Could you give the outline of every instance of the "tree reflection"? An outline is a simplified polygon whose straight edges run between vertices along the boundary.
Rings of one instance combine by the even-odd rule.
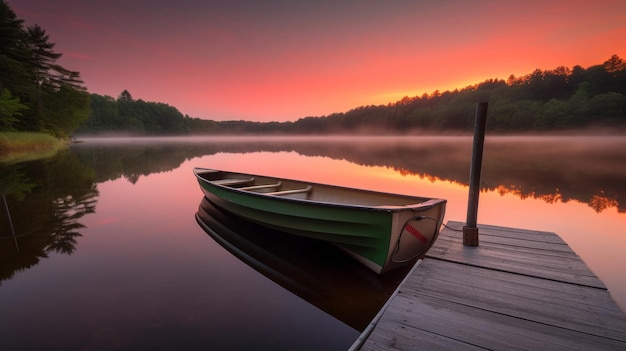
[[[131,139],[125,142],[117,140],[113,143],[100,142],[78,144],[72,147],[82,161],[96,170],[98,182],[124,177],[134,185],[142,175],[172,170],[191,158],[222,153],[279,152],[295,152],[302,155],[314,157],[319,156],[348,161],[359,165],[388,167],[405,176],[413,175],[433,182],[441,180],[463,185],[468,184],[472,139],[468,137],[398,137],[362,138],[321,137],[208,138],[157,139]],[[486,139],[482,178],[482,190],[514,195],[522,199],[533,198],[553,203],[575,200],[587,204],[597,212],[616,207],[619,212],[626,212],[626,188],[622,185],[626,175],[626,137],[499,137]]]
[[[0,163],[0,194],[4,194],[9,211],[0,211],[0,280],[8,279],[18,271],[29,268],[51,253],[74,254],[83,227],[79,220],[86,214],[94,212],[98,195],[96,183],[123,177],[133,184],[146,175],[173,170],[189,159],[220,153],[293,152],[306,156],[319,156],[348,161],[359,165],[388,167],[405,176],[415,176],[435,182],[443,180],[467,186],[472,141],[469,137],[363,138],[286,138],[187,138],[175,141],[88,143],[77,144],[49,159],[8,165]],[[621,213],[626,212],[626,188],[622,185],[626,175],[626,138],[548,138],[524,139],[504,138],[486,139],[481,190],[513,195],[522,199],[535,198],[550,203],[566,202],[574,200],[587,204],[598,213],[615,207]],[[13,240],[19,243],[18,250]]]
[[[85,226],[78,222],[79,218],[86,214],[95,212],[96,199],[92,196],[87,198],[77,199],[68,196],[64,198],[60,198],[53,200],[53,206],[55,209],[54,218],[53,239],[51,243],[46,249],[46,251],[54,251],[58,253],[71,254],[75,251],[76,238],[82,236],[78,230],[85,227]]]
[[[613,198],[609,198],[597,195],[594,195],[590,201],[589,204],[597,213],[599,213],[609,208],[615,207],[619,207],[619,204],[617,200]]]
[[[79,221],[83,215],[94,212],[98,194],[94,178],[94,171],[86,167],[68,150],[48,159],[8,165],[4,164],[0,165],[0,189],[6,199],[7,211],[1,211],[0,224],[0,281],[11,278],[16,272],[29,268],[39,263],[42,258],[46,258],[50,253],[71,254],[76,250],[77,238],[81,236],[80,229],[85,228]],[[13,243],[14,238],[19,245],[18,251]],[[14,233],[9,230],[12,226]]]

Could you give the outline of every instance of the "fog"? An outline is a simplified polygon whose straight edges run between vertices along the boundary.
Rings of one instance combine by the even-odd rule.
[[[152,160],[155,171],[176,167],[189,158],[220,153],[293,152],[306,156],[319,156],[346,160],[360,165],[388,167],[403,173],[467,184],[468,180],[472,146],[472,137],[468,136],[399,136],[356,137],[338,136],[291,136],[269,137],[240,136],[146,137],[116,137],[82,138],[72,147],[80,153],[93,152],[96,147],[106,158],[144,157],[148,159],[129,162],[149,165]],[[548,201],[567,201],[574,199],[591,205],[597,212],[616,205],[620,212],[626,212],[626,189],[624,185],[626,177],[626,136],[580,136],[487,136],[485,142],[482,177],[482,189],[497,190],[503,193],[513,193],[521,197],[544,198]]]

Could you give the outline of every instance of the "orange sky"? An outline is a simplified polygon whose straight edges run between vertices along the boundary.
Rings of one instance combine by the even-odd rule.
[[[126,88],[136,99],[166,103],[193,117],[218,120],[239,119],[261,121],[282,121],[346,111],[357,106],[395,102],[403,97],[459,88],[491,78],[505,79],[512,74],[519,76],[541,69],[579,65],[586,67],[604,62],[614,53],[626,59],[626,0],[507,1],[494,0],[386,1],[371,0],[317,1],[270,0],[215,1],[116,0],[104,1],[64,0],[6,0],[15,13],[29,25],[36,23],[46,30],[57,51],[65,55],[59,62],[66,68],[80,72],[89,92],[116,97]]]

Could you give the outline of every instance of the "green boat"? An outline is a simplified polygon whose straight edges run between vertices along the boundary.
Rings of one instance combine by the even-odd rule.
[[[376,273],[380,274],[411,264],[425,255],[438,236],[445,212],[446,200],[380,192],[257,175],[194,167],[194,173],[206,198],[216,206],[260,225],[291,234],[325,241],[335,245]]]
[[[395,290],[410,268],[398,269],[383,275],[377,275],[362,265],[353,260],[333,245],[319,240],[310,239],[284,233],[260,226],[224,211],[203,198],[196,214],[196,219],[201,228],[216,242],[241,261],[289,291],[328,314],[361,332],[365,329]]]

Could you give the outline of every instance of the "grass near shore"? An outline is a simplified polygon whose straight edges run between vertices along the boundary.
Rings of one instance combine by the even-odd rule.
[[[57,153],[60,150],[67,147],[67,141],[56,138],[48,134],[42,133],[18,132],[0,132],[0,162],[5,163],[11,163],[50,157]]]

